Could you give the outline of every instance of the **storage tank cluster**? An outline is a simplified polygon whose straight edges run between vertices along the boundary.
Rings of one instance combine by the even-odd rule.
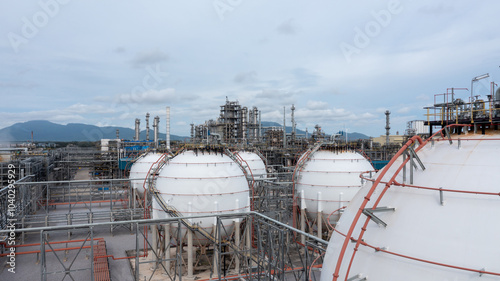
[[[314,220],[318,218],[318,214],[321,214],[323,222],[330,221],[330,224],[334,225],[338,219],[341,212],[340,209],[347,205],[348,203],[360,189],[362,185],[362,180],[360,174],[367,171],[375,171],[370,162],[362,155],[354,151],[338,150],[319,150],[309,155],[307,152],[301,156],[299,163],[302,162],[305,164],[296,166],[295,177],[295,197],[296,197],[301,209],[306,211],[309,220]]]
[[[263,160],[257,153],[249,151],[241,151],[236,154],[243,160],[244,160],[243,163],[242,163],[247,171],[247,173],[251,174],[254,178],[266,178],[267,176],[267,171],[265,162]]]
[[[149,175],[150,170],[155,163],[157,163],[163,155],[160,153],[151,152],[140,155],[135,161],[130,169],[129,179],[131,179],[131,184],[134,191],[143,199],[144,192],[148,187],[147,178]]]
[[[498,280],[500,276],[500,241],[498,237],[500,225],[496,220],[500,215],[500,204],[498,182],[495,176],[500,169],[500,147],[498,130],[481,134],[453,135],[451,143],[447,138],[430,142],[424,145],[417,141],[414,147],[417,152],[412,158],[399,155],[393,164],[378,172],[374,178],[378,184],[367,181],[345,210],[331,238],[323,264],[321,281],[354,280],[483,280]],[[414,161],[415,168],[410,168],[410,161]],[[403,161],[409,161],[403,167]]]

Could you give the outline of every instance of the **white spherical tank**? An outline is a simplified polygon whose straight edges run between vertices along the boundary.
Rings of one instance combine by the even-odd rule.
[[[130,169],[129,179],[131,179],[131,184],[132,186],[140,196],[142,198],[145,190],[144,187],[148,188],[147,187],[147,181],[148,173],[153,165],[158,162],[158,161],[164,154],[150,152],[146,154],[142,155],[135,161]]]
[[[373,281],[398,280],[425,280],[429,281],[456,280],[499,280],[500,276],[500,225],[496,219],[500,217],[500,189],[496,176],[500,170],[500,137],[499,133],[482,135],[470,133],[466,135],[453,135],[452,145],[447,138],[417,145],[415,150],[425,169],[415,160],[416,169],[411,173],[409,162],[403,166],[403,155],[393,159],[394,163],[379,171],[374,178],[375,183],[368,181],[350,203],[343,214],[329,243],[322,269],[321,281],[344,280],[357,276],[359,281],[365,277]]]
[[[339,208],[345,207],[362,186],[362,179],[359,177],[362,172],[374,170],[369,161],[359,153],[348,151],[336,152],[338,151],[320,150],[309,156],[302,155],[301,159],[306,163],[301,167],[297,165],[295,173],[297,179],[295,183],[295,190],[297,201],[301,206],[301,210],[305,208],[310,219],[316,219],[319,212],[323,212],[323,216],[325,220],[329,217],[331,224],[335,223],[338,219],[340,213]]]
[[[248,182],[240,166],[224,154],[211,152],[202,152],[185,151],[168,161],[159,173],[155,185],[165,203],[174,208],[183,216],[216,215],[214,214],[245,212],[250,210],[249,204],[250,199]],[[192,223],[197,225],[210,233],[214,223],[214,218],[206,218],[192,219]],[[153,218],[164,218],[170,216],[153,199]],[[232,227],[232,220],[223,220],[226,232],[230,234]],[[196,235],[199,244],[209,242],[200,235]]]
[[[267,173],[266,166],[263,160],[256,153],[247,151],[241,151],[237,153],[244,161],[242,164],[247,165],[247,172],[252,174],[255,178],[265,178],[267,177]]]

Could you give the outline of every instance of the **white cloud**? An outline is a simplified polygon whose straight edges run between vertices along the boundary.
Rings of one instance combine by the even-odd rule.
[[[239,73],[233,78],[234,82],[239,83],[248,83],[255,82],[257,78],[257,73],[254,71],[248,71],[250,72],[245,72]]]
[[[308,101],[307,104],[307,108],[313,110],[327,109],[329,105],[328,104],[327,102],[321,101]]]
[[[140,68],[144,67],[148,65],[152,65],[163,62],[168,61],[169,58],[168,55],[163,52],[159,50],[151,50],[153,51],[148,51],[139,53],[135,56],[131,63],[134,68]]]
[[[411,108],[409,107],[403,107],[399,108],[396,112],[400,114],[405,114],[411,111]]]
[[[278,25],[277,29],[278,33],[288,35],[292,35],[296,33],[297,32],[297,28],[294,23],[294,21],[293,19],[289,19],[285,21]]]
[[[63,122],[81,121],[92,124],[113,124],[131,127],[136,117],[144,118],[145,112],[162,115],[166,105],[172,105],[172,130],[189,135],[189,122],[199,123],[217,116],[226,96],[248,107],[258,106],[266,120],[282,122],[284,105],[289,119],[291,104],[295,104],[297,122],[303,127],[318,123],[331,131],[344,123],[352,129],[374,135],[384,133],[385,110],[391,110],[391,127],[402,132],[405,126],[404,118],[422,119],[425,112],[421,107],[432,102],[434,94],[443,92],[449,87],[469,87],[471,77],[488,72],[497,82],[500,75],[498,67],[500,35],[492,31],[498,24],[499,2],[487,0],[480,5],[467,1],[410,1],[402,3],[403,11],[393,17],[390,23],[355,54],[351,63],[347,62],[339,47],[340,42],[353,43],[356,27],[363,29],[373,18],[372,12],[387,8],[387,2],[321,1],[314,4],[281,0],[271,1],[246,1],[226,14],[222,23],[210,2],[201,3],[195,7],[188,1],[168,1],[152,0],[142,4],[112,0],[105,3],[91,0],[65,6],[47,26],[20,48],[20,54],[15,55],[8,39],[0,43],[0,59],[4,66],[0,70],[0,94],[3,100],[0,127],[34,119],[59,120]],[[18,19],[33,16],[32,6],[20,1],[13,1],[4,16],[2,26],[6,32],[21,32],[22,24]]]
[[[143,92],[135,93],[129,93],[117,95],[114,99],[120,104],[154,104],[163,103],[168,104],[177,102],[183,100],[191,99],[193,97],[190,95],[181,95],[177,93],[175,89],[171,88],[156,90],[148,90]]]

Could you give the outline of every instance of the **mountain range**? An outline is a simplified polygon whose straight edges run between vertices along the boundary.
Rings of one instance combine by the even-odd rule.
[[[101,139],[116,139],[116,130],[119,129],[119,138],[132,140],[136,132],[132,129],[123,127],[111,126],[100,127],[92,125],[76,123],[70,123],[66,125],[62,125],[42,120],[35,120],[22,123],[18,123],[0,130],[0,142],[13,141],[27,141],[31,140],[31,132],[33,132],[33,140],[46,142],[51,141],[97,141]],[[183,140],[188,137],[179,136],[175,135],[171,135],[171,140]],[[144,129],[140,135],[142,139],[146,139],[146,133]],[[165,134],[159,133],[159,139],[165,139]],[[150,139],[154,139],[153,130],[150,130]]]
[[[14,142],[31,141],[33,131],[33,140],[46,142],[55,141],[97,141],[101,139],[116,139],[116,130],[119,130],[119,138],[124,139],[132,140],[135,134],[135,130],[125,127],[109,126],[101,127],[92,125],[77,123],[70,123],[66,125],[58,124],[43,120],[35,120],[22,123],[17,123],[6,128],[0,129],[0,142]],[[364,139],[370,138],[362,133],[349,133],[349,140]],[[282,127],[281,123],[262,121],[262,127]],[[171,135],[171,140],[177,140],[181,141],[190,137],[184,136]],[[296,128],[296,134],[305,136],[306,132]],[[146,139],[146,133],[143,129],[140,134],[140,139]],[[159,133],[159,139],[165,139],[165,134]],[[287,133],[291,133],[292,128],[287,126],[286,129]],[[151,128],[150,133],[150,139],[153,139],[153,131]],[[307,134],[312,134],[312,131]]]

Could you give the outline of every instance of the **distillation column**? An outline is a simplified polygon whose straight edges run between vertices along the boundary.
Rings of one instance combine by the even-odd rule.
[[[294,104],[292,104],[291,111],[291,115],[292,131],[292,142],[295,141],[296,133],[296,125],[294,117],[294,113],[295,109]]]
[[[139,141],[140,139],[140,120],[141,119],[137,118],[135,120],[135,134],[134,139],[135,141]]]
[[[390,136],[389,138],[390,132],[390,111],[388,110],[385,111],[386,119],[386,128],[385,126],[386,132],[386,145],[388,148],[390,141]]]
[[[284,114],[283,125],[283,148],[287,148],[286,130],[286,109],[284,106],[283,110]]]
[[[166,149],[169,150],[170,150],[170,107],[166,107]],[[192,126],[191,133],[193,136],[193,128]]]
[[[248,109],[247,107],[243,107],[241,113],[242,111],[242,142],[245,143],[247,139],[247,134],[248,116]]]
[[[257,108],[258,107],[253,107],[253,121],[252,119],[253,127],[253,137],[256,142],[258,139],[258,118],[259,112]]]
[[[146,115],[146,141],[149,141],[149,119],[150,115],[148,112]]]
[[[156,116],[154,119],[153,125],[154,133],[154,147],[157,148],[158,148],[159,132],[159,116]]]

